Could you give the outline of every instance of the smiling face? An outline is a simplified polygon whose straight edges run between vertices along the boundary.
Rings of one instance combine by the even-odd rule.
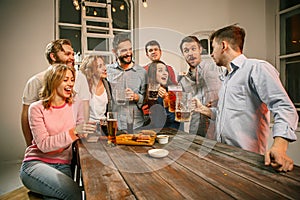
[[[97,59],[93,61],[92,72],[97,79],[103,79],[107,77],[106,65],[105,64],[102,58],[98,57]]]
[[[156,61],[160,60],[161,56],[161,48],[160,50],[159,46],[155,45],[149,45],[148,47],[147,45],[147,50],[146,54],[148,58],[152,61]]]
[[[194,68],[198,65],[200,64],[201,60],[201,56],[202,48],[195,42],[184,42],[182,46],[182,51],[183,55],[185,58],[187,62],[190,66]]]
[[[75,63],[74,54],[73,48],[69,45],[64,45],[66,44],[62,45],[63,51],[61,51],[57,52],[56,56],[54,56],[54,63],[57,63],[66,64],[67,66],[74,67]]]
[[[127,65],[132,63],[132,57],[133,55],[131,42],[128,40],[125,41],[120,43],[117,48],[116,54],[120,62],[120,64],[127,64]]]
[[[163,86],[165,86],[167,84],[168,78],[168,72],[167,68],[164,64],[160,63],[158,63],[157,66],[156,74],[156,78],[157,82]]]
[[[62,81],[59,85],[56,90],[56,93],[57,97],[63,100],[64,100],[71,96],[73,92],[73,88],[75,80],[75,78],[71,70],[67,70],[65,75]]]

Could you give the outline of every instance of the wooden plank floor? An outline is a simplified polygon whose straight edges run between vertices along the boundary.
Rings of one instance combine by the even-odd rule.
[[[27,189],[27,188],[23,186],[15,190],[4,195],[0,196],[0,200],[40,200],[43,198],[40,196],[37,195],[39,194],[34,194]]]

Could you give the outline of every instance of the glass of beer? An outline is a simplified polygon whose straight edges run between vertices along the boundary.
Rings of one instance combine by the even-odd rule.
[[[107,115],[107,130],[108,140],[108,144],[111,145],[116,143],[116,134],[118,129],[117,124],[117,112],[108,112]]]
[[[175,112],[176,106],[176,94],[177,92],[181,92],[182,91],[182,87],[179,85],[171,85],[167,87],[169,88],[168,89],[169,101],[168,102],[169,112]]]
[[[125,105],[126,101],[125,94],[125,89],[116,89],[116,101],[118,105]]]
[[[177,92],[176,95],[176,105],[175,116],[175,120],[179,122],[186,122],[190,121],[191,117],[192,98],[192,97],[191,93],[185,92]]]
[[[149,83],[148,86],[148,99],[151,100],[157,100],[158,96],[158,92],[160,85],[161,84],[155,83]]]

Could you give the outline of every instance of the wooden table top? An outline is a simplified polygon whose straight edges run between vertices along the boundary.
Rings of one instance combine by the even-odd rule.
[[[170,135],[169,143],[164,145],[156,143],[152,147],[146,146],[134,146],[118,145],[114,147],[107,146],[105,141],[99,141],[96,143],[88,143],[84,140],[78,141],[77,145],[81,168],[86,200],[113,199],[197,199],[300,199],[300,166],[294,166],[293,172],[283,173],[279,173],[275,171],[270,167],[264,166],[264,156],[223,144],[197,136],[170,129],[163,129],[157,134],[165,134]],[[148,155],[148,150],[154,148],[161,148],[169,150],[169,156],[162,158],[153,158]]]

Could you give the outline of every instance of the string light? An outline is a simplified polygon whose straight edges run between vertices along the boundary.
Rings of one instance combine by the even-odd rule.
[[[145,1],[147,0],[142,0],[143,6],[145,8],[149,7],[148,6],[147,2]]]
[[[120,10],[124,10],[125,7],[124,4],[121,4],[120,6]]]
[[[116,12],[116,8],[114,7],[112,7],[112,12]]]

